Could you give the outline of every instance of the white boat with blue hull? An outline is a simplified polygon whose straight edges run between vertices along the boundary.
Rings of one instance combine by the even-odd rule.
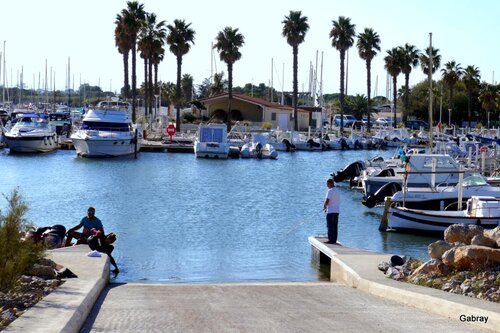
[[[485,228],[494,228],[500,225],[500,199],[492,197],[486,197],[474,196],[467,200],[467,206],[465,210],[453,211],[420,210],[401,207],[391,207],[389,211],[388,228],[390,230],[410,232],[443,232],[448,227],[453,224],[464,224],[479,225]]]
[[[130,103],[122,102],[105,101],[99,103],[95,109],[88,110],[83,119],[82,126],[70,136],[78,156],[85,157],[114,157],[130,155],[139,152],[142,139],[141,131],[134,128],[130,115]]]
[[[4,133],[4,139],[11,152],[32,153],[36,153],[53,151],[59,147],[57,134],[55,132],[49,125],[47,120],[43,115],[35,113],[24,113],[18,115],[14,126],[8,131]]]
[[[197,136],[194,145],[195,158],[204,158],[227,159],[230,151],[230,145],[227,136],[227,126],[224,124],[216,124],[213,123],[209,124],[200,124]]]

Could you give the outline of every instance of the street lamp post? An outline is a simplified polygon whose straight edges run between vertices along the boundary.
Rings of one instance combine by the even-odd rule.
[[[448,123],[451,128],[451,113],[452,109],[450,108],[448,109],[449,113],[449,122]]]

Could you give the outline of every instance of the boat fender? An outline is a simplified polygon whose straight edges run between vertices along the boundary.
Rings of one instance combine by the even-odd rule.
[[[47,145],[48,145],[48,138],[46,137],[44,137],[44,144]]]

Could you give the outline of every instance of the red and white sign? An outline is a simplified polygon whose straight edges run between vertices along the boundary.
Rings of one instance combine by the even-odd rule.
[[[176,129],[175,125],[171,124],[169,124],[166,129],[167,134],[170,136],[170,141],[172,141],[172,136],[176,133]]]

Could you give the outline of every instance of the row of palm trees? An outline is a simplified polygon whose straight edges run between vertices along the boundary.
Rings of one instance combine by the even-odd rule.
[[[194,43],[195,32],[191,27],[191,23],[187,23],[183,20],[174,20],[174,24],[166,25],[165,21],[158,21],[155,14],[145,12],[144,5],[134,1],[128,1],[127,6],[116,17],[115,42],[119,52],[123,55],[124,77],[124,86],[123,93],[126,98],[132,98],[133,114],[134,122],[136,117],[136,55],[138,50],[144,62],[145,98],[148,105],[150,115],[154,96],[158,89],[157,77],[158,67],[165,55],[165,43],[169,45],[169,50],[177,58],[177,75],[176,92],[173,98],[177,108],[176,125],[179,131],[181,125],[180,112],[182,65],[183,56],[187,54]],[[333,20],[329,36],[333,47],[339,51],[340,59],[340,93],[339,98],[341,115],[343,116],[345,107],[345,62],[346,52],[356,43],[359,55],[365,61],[367,74],[367,98],[368,128],[370,128],[371,90],[371,62],[380,50],[380,36],[371,28],[365,28],[362,33],[356,34],[356,28],[349,17],[340,16],[337,20]],[[438,49],[429,47],[422,53],[413,45],[407,44],[390,49],[384,58],[385,68],[392,77],[393,85],[394,122],[396,126],[397,77],[402,73],[405,79],[403,98],[403,122],[406,121],[409,109],[409,79],[412,69],[420,65],[424,73],[435,72],[440,68],[441,56]],[[298,101],[298,55],[299,45],[304,42],[306,34],[309,29],[308,18],[299,11],[290,11],[283,21],[282,35],[292,48],[293,58],[293,105],[294,129],[298,130],[297,105]],[[231,124],[233,68],[235,62],[242,58],[240,49],[244,44],[244,37],[237,28],[226,27],[216,35],[213,47],[219,52],[220,59],[227,64],[228,82],[228,108],[227,121],[229,130]],[[447,62],[441,71],[443,81],[449,89],[450,109],[453,109],[453,90],[458,80],[463,79],[468,91],[469,101],[468,116],[470,124],[472,93],[480,86],[480,73],[477,67],[469,66],[464,69],[454,61]],[[132,56],[131,93],[129,84],[128,61],[130,52]],[[344,130],[343,117],[341,117],[341,130]]]
[[[123,57],[124,75],[124,89],[123,93],[126,98],[132,98],[132,119],[136,121],[137,88],[136,76],[136,60],[137,50],[141,51],[140,55],[144,62],[145,92],[145,102],[149,109],[149,114],[152,114],[153,97],[158,91],[158,65],[164,60],[165,52],[164,45],[168,44],[170,52],[176,57],[177,69],[176,93],[174,99],[177,109],[177,128],[180,129],[180,110],[182,67],[182,57],[189,52],[191,46],[194,42],[195,32],[191,27],[191,23],[176,19],[172,25],[167,25],[165,21],[158,21],[156,14],[146,12],[143,5],[136,1],[127,1],[127,7],[117,14],[115,22],[115,44]],[[131,76],[132,89],[130,94],[128,62],[130,52],[132,57]]]

